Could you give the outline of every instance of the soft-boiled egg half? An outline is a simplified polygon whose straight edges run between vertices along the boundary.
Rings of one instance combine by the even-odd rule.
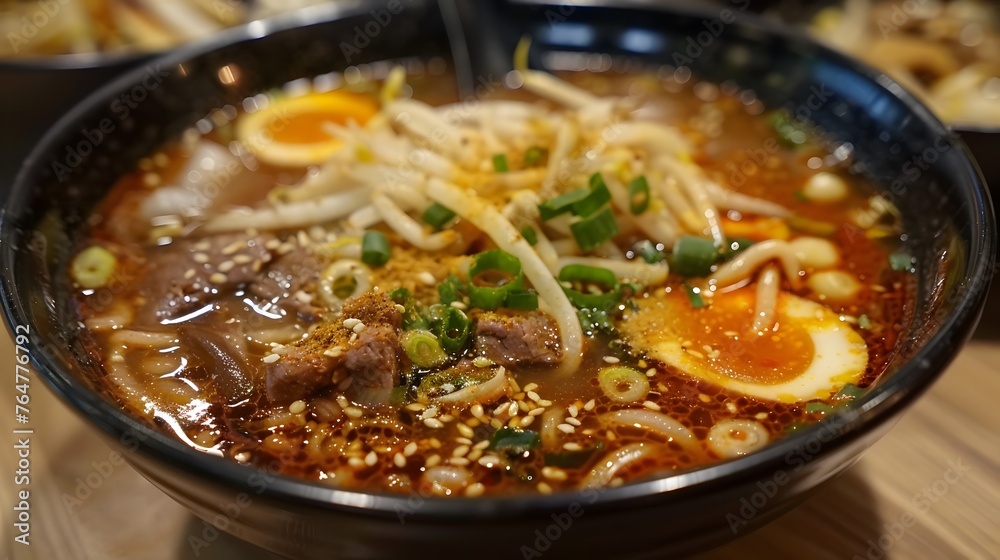
[[[860,335],[831,310],[815,302],[785,293],[779,296],[775,327],[765,332],[752,332],[756,294],[753,285],[726,293],[715,293],[706,307],[694,309],[683,287],[660,291],[637,301],[638,309],[625,315],[618,329],[634,349],[694,377],[755,398],[788,403],[800,402],[829,397],[847,383],[857,383],[866,370],[868,355],[866,344]]]
[[[329,123],[343,125],[352,120],[362,126],[379,111],[377,104],[367,96],[347,91],[338,90],[321,93],[311,93],[294,97],[273,97],[267,106],[246,115],[237,121],[237,135],[242,143],[261,161],[273,165],[299,167],[323,163],[343,146],[343,142],[329,133],[325,125]]]

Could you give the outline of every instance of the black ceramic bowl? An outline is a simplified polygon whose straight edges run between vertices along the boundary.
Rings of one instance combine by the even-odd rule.
[[[445,34],[437,7],[410,1],[387,21],[383,3],[345,5],[338,19],[256,37],[238,36],[174,54],[155,63],[164,71],[143,102],[122,119],[112,101],[147,79],[145,70],[132,72],[97,92],[60,121],[31,154],[18,177],[0,225],[3,304],[11,330],[27,336],[37,374],[152,483],[216,527],[278,553],[297,558],[478,557],[484,558],[591,557],[662,557],[699,551],[748,532],[794,506],[818,485],[848,468],[943,371],[975,327],[991,279],[995,249],[994,219],[987,191],[964,145],[918,103],[883,76],[802,38],[754,22],[731,22],[736,9],[698,13],[597,6],[517,6],[505,11],[514,28],[494,28],[509,53],[522,32],[533,35],[535,52],[604,52],[649,63],[686,64],[700,79],[730,81],[754,91],[770,107],[784,106],[824,128],[835,141],[853,143],[857,172],[872,176],[903,212],[908,249],[916,258],[919,289],[913,300],[913,313],[886,376],[852,408],[750,456],[599,492],[484,499],[441,499],[340,490],[285,478],[200,453],[123,412],[88,381],[100,371],[78,344],[64,273],[70,245],[85,225],[88,212],[120,174],[214,109],[295,79],[345,69],[345,51],[355,64],[405,56],[448,56]],[[928,164],[916,177],[902,170],[919,156]],[[109,130],[97,141],[92,140],[103,122]],[[368,37],[368,45],[359,46],[358,29]],[[210,545],[210,533],[192,536]],[[72,149],[82,157],[68,162]],[[220,74],[239,78],[220,82]]]

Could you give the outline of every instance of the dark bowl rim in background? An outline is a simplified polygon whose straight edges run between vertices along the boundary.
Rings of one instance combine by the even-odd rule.
[[[976,326],[990,282],[996,246],[994,218],[988,192],[975,164],[964,145],[956,143],[962,159],[962,177],[955,177],[952,190],[969,205],[971,239],[963,276],[968,288],[958,297],[953,310],[935,332],[900,369],[867,392],[857,405],[823,422],[782,439],[749,456],[600,491],[592,508],[626,507],[640,499],[670,500],[675,493],[704,492],[730,484],[769,476],[786,465],[786,457],[814,439],[823,430],[835,429],[833,439],[824,443],[820,454],[828,454],[888,421],[922,394],[950,363]],[[32,354],[32,364],[39,377],[69,405],[107,435],[119,439],[130,433],[138,440],[138,451],[198,476],[244,491],[254,470],[231,460],[208,456],[139,421],[110,404],[47,357]],[[60,147],[60,132],[82,123],[89,111],[112,100],[117,92],[140,81],[146,70],[138,67],[99,89],[62,117],[33,149],[18,174],[0,217],[0,289],[8,329],[28,323],[26,306],[13,283],[13,265],[18,248],[13,246],[23,232],[14,231],[7,217],[7,207],[23,207],[34,178],[33,168]],[[548,495],[517,495],[494,498],[427,498],[413,517],[430,520],[501,518],[536,512],[564,510],[581,499],[577,491]],[[398,508],[406,508],[410,496],[339,489],[285,477],[276,477],[268,483],[262,495],[273,499],[372,515],[396,517]],[[320,24],[343,15],[361,13],[378,5],[359,0],[274,21],[261,21],[227,30],[212,38],[178,48],[164,56],[151,59],[150,63],[170,67],[225,45],[256,39],[298,25]],[[882,73],[818,44],[817,52],[893,93],[931,131],[947,137],[950,130],[912,96],[900,88],[886,88],[894,83]],[[780,36],[784,40],[803,40],[802,34],[756,18],[741,17],[733,24]],[[671,8],[641,4],[647,10],[705,16],[718,11]],[[584,1],[581,5],[635,9],[635,4]]]

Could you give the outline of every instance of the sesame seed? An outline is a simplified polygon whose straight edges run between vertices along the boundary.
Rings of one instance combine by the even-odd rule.
[[[400,304],[395,304],[395,308],[398,312],[403,313],[405,312],[405,306],[404,306]]]
[[[422,271],[417,275],[417,279],[423,283],[427,285],[434,285],[438,282],[432,273],[426,271]]]
[[[468,445],[461,445],[457,447],[452,451],[452,457],[463,457],[469,452],[470,448]]]
[[[196,263],[203,264],[208,263],[210,259],[208,255],[202,252],[194,253],[193,259]]]
[[[537,403],[540,399],[540,397],[536,392],[532,390],[528,390],[526,394],[529,399]]]
[[[646,372],[646,376],[649,377],[654,377],[656,373],[657,372],[655,368],[649,368]]]
[[[659,411],[661,410],[660,406],[655,403],[651,401],[648,400],[643,402],[643,406],[648,409],[651,410],[655,411]]]
[[[407,461],[406,457],[402,454],[397,452],[394,456],[393,459],[394,464],[399,468],[405,468]]]
[[[591,411],[595,408],[596,404],[596,403],[595,399],[591,399],[585,404],[583,408],[587,411]]]
[[[620,359],[616,357],[610,356],[605,356],[602,358],[605,363],[614,364],[620,363]]]
[[[403,452],[404,456],[409,457],[413,455],[417,451],[418,447],[416,442],[409,442],[404,448]]]
[[[519,411],[519,406],[517,401],[514,401],[509,404],[508,409],[508,413],[512,416],[517,416],[517,415]]]
[[[472,444],[472,440],[466,437],[455,437],[455,442],[459,444],[463,444],[471,446]]]
[[[609,441],[614,441],[617,439],[617,435],[611,430],[607,430],[605,434],[605,438]]]
[[[184,273],[184,278],[189,280],[190,279],[194,277],[196,273],[195,269],[191,268]]]
[[[359,322],[359,323],[355,325],[352,329],[353,333],[355,334],[359,334],[365,330],[366,326],[364,323]]]
[[[417,412],[421,411],[425,409],[425,405],[421,403],[417,402],[406,405],[406,408],[411,411]]]
[[[273,354],[273,353],[267,355],[263,357],[262,361],[269,364],[277,362],[280,358],[281,357],[277,354]]]
[[[542,399],[544,400],[542,400],[538,401],[538,405],[542,407],[547,407],[552,406],[553,403],[551,401]]]
[[[469,461],[477,461],[482,455],[484,451],[477,449],[472,449],[466,457]]]
[[[297,400],[289,405],[288,410],[293,414],[298,414],[304,412],[306,408],[306,403],[302,400]]]
[[[220,272],[227,273],[231,271],[235,266],[235,262],[231,260],[226,260],[219,264],[217,268]]]
[[[579,420],[575,418],[571,417],[565,419],[565,422],[573,426],[580,426],[581,424],[580,420]]]
[[[459,422],[456,427],[458,431],[462,435],[467,438],[472,438],[474,435],[474,431],[468,426]]]
[[[472,407],[471,412],[474,416],[478,418],[483,416],[484,414],[484,409],[482,405],[480,404],[476,404]]]
[[[209,277],[209,281],[216,284],[220,284],[224,283],[228,281],[228,277],[221,273],[216,272]]]
[[[699,400],[706,403],[711,402],[711,397],[701,392],[698,396]]]
[[[530,415],[521,418],[520,425],[522,428],[525,428],[532,424],[535,419],[535,416],[530,416]]]
[[[490,422],[491,427],[498,430],[502,428],[505,425],[499,419],[495,418],[493,418]]]
[[[735,404],[731,402],[726,402],[726,407],[728,411],[735,414],[737,412],[737,408]]]
[[[459,466],[466,466],[470,464],[469,460],[463,457],[453,457],[448,459],[448,463],[452,465]]]
[[[578,407],[574,404],[575,405],[570,405],[567,409],[571,417],[576,418],[578,415],[579,411]]]
[[[637,364],[639,367],[640,368],[646,368],[648,364],[647,363],[645,359],[641,359],[639,360],[638,360]]]
[[[575,432],[575,427],[569,424],[564,423],[557,425],[557,429],[567,434],[571,434]]]
[[[463,311],[468,309],[468,307],[465,303],[455,300],[457,301],[452,301],[449,305],[452,307]]]
[[[421,416],[424,419],[432,418],[436,417],[439,411],[437,405],[431,405],[424,410]]]
[[[563,445],[563,449],[570,451],[580,451],[583,449],[581,445],[577,443],[573,442],[568,442]]]
[[[561,481],[565,481],[568,477],[566,473],[560,469],[554,467],[548,466],[542,467],[542,475],[546,478],[552,480]]]
[[[363,416],[363,410],[356,407],[351,406],[344,408],[344,412],[348,417],[356,419]]]
[[[341,356],[344,352],[343,347],[339,346],[334,346],[323,351],[323,354],[329,357],[337,357]]]
[[[466,488],[465,494],[470,497],[477,497],[482,495],[485,491],[485,486],[481,483],[476,482],[472,484]]]
[[[551,486],[544,482],[540,482],[537,486],[538,491],[543,494],[548,495],[552,493],[552,489]]]
[[[337,395],[336,400],[337,404],[342,408],[346,408],[351,405],[350,404],[346,397],[342,395]]]
[[[610,481],[609,486],[613,488],[621,487],[624,483],[624,479],[620,478],[621,477],[616,477]]]
[[[352,330],[359,324],[363,324],[361,320],[356,318],[348,318],[343,321],[343,327],[347,329]]]
[[[356,469],[360,469],[365,467],[365,461],[357,457],[350,457],[348,460],[348,465]]]
[[[444,424],[439,420],[435,418],[428,418],[423,421],[426,426],[433,429],[439,429],[444,427]]]
[[[428,458],[425,463],[426,467],[431,468],[441,463],[441,457],[436,454],[429,457]]]
[[[476,462],[484,467],[491,468],[498,465],[500,461],[498,457],[493,455],[486,455],[482,457]]]
[[[313,296],[299,289],[294,295],[295,298],[302,303],[306,304],[310,304],[313,298]]]
[[[489,440],[484,440],[477,443],[473,446],[473,449],[479,450],[483,450],[487,448],[489,446],[490,442]]]
[[[378,461],[378,456],[375,451],[370,451],[366,456],[364,460],[365,464],[370,467],[375,465]]]
[[[760,412],[755,415],[755,418],[759,420],[763,420],[767,419],[769,415],[768,414],[767,412]]]
[[[546,408],[540,407],[538,408],[532,409],[528,414],[533,417],[538,416],[544,413],[545,409]]]

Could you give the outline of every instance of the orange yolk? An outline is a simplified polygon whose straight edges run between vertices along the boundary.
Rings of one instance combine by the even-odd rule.
[[[324,94],[316,94],[310,98],[317,102],[308,108],[292,109],[284,117],[285,121],[282,126],[273,126],[273,137],[276,142],[291,144],[309,144],[331,141],[331,135],[323,129],[325,123],[344,125],[351,119],[361,125],[365,124],[378,110],[377,106],[366,98],[345,92],[335,92]]]
[[[752,331],[756,295],[753,288],[744,288],[728,293],[718,293],[713,297],[704,299],[709,306],[692,310],[687,295],[681,290],[675,289],[665,297],[674,306],[687,306],[683,313],[670,313],[660,321],[665,329],[680,337],[690,359],[700,363],[708,370],[741,381],[763,384],[777,384],[793,380],[809,367],[813,359],[815,348],[810,334],[799,321],[784,321],[779,313],[775,330],[759,334]]]

